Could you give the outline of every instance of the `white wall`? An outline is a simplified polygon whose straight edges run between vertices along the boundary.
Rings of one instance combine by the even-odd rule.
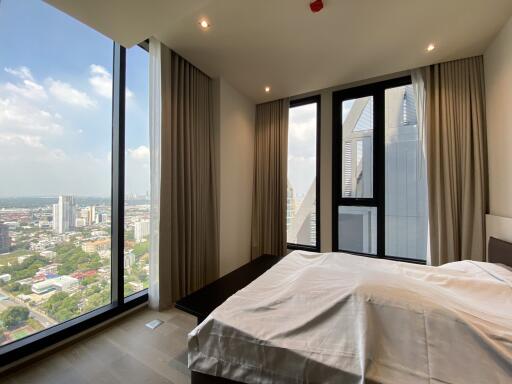
[[[218,115],[216,116],[218,127],[219,168],[218,172],[219,188],[219,237],[220,275],[224,275],[250,261],[251,226],[254,158],[255,123],[255,104],[235,89],[222,78],[216,80],[216,92],[218,92]]]
[[[512,17],[488,48],[484,54],[485,72],[487,129],[488,147],[489,173],[490,214],[499,216],[512,217]]]

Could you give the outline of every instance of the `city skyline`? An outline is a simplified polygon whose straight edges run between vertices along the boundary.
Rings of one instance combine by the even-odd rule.
[[[79,204],[74,196],[60,195],[57,204],[46,204],[24,208],[15,207],[0,210],[0,314],[12,311],[26,311],[25,319],[16,324],[3,324],[0,320],[0,345],[6,344],[108,304],[110,300],[111,278],[111,204],[93,204],[86,200]],[[125,296],[147,288],[149,272],[149,202],[143,201],[133,205],[126,205],[125,212],[124,266]]]

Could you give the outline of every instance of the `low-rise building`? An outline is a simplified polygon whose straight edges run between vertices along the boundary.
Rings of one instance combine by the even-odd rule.
[[[39,282],[32,285],[32,292],[39,294],[43,294],[47,293],[51,291],[69,291],[78,286],[79,280],[70,276],[60,276],[58,277]]]
[[[89,253],[93,253],[108,250],[110,250],[111,246],[111,242],[110,238],[103,238],[105,239],[100,239],[95,241],[85,242],[82,246],[82,250],[85,252]]]
[[[38,269],[39,274],[40,273],[43,273],[47,275],[54,275],[58,273],[58,267],[61,265],[59,264],[51,264],[47,265]]]
[[[91,277],[96,276],[98,272],[95,270],[88,270],[90,271],[80,272],[76,272],[71,274],[71,277],[75,278],[79,280],[82,280],[87,277]]]
[[[38,222],[38,225],[40,229],[47,229],[51,227],[52,227],[53,223],[47,220],[42,220]]]
[[[55,258],[57,254],[56,253],[55,251],[46,250],[41,252],[40,251],[40,256],[50,259],[51,259]]]
[[[17,259],[18,264],[19,264],[23,263],[26,259],[30,257],[30,255],[20,255],[22,256],[18,256]]]
[[[11,275],[7,273],[5,274],[1,274],[0,277],[0,281],[4,282],[5,283],[9,282],[11,279]]]

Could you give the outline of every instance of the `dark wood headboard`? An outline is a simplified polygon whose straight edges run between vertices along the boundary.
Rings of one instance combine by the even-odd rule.
[[[512,243],[511,243],[491,237],[490,236],[488,244],[488,262],[495,263],[500,263],[512,267]]]

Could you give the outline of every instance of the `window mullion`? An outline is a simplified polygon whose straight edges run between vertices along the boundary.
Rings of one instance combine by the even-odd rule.
[[[112,256],[111,260],[112,293],[111,297],[114,304],[122,304],[124,300],[124,210],[125,158],[125,94],[126,72],[126,49],[117,43],[114,43],[114,51],[113,58],[114,62],[113,77],[113,90],[112,105],[113,109],[112,124]]]
[[[374,114],[375,118],[374,123],[375,140],[374,157],[374,176],[375,196],[377,204],[377,253],[378,257],[384,257],[385,253],[385,105],[384,88],[380,87],[375,94]]]

